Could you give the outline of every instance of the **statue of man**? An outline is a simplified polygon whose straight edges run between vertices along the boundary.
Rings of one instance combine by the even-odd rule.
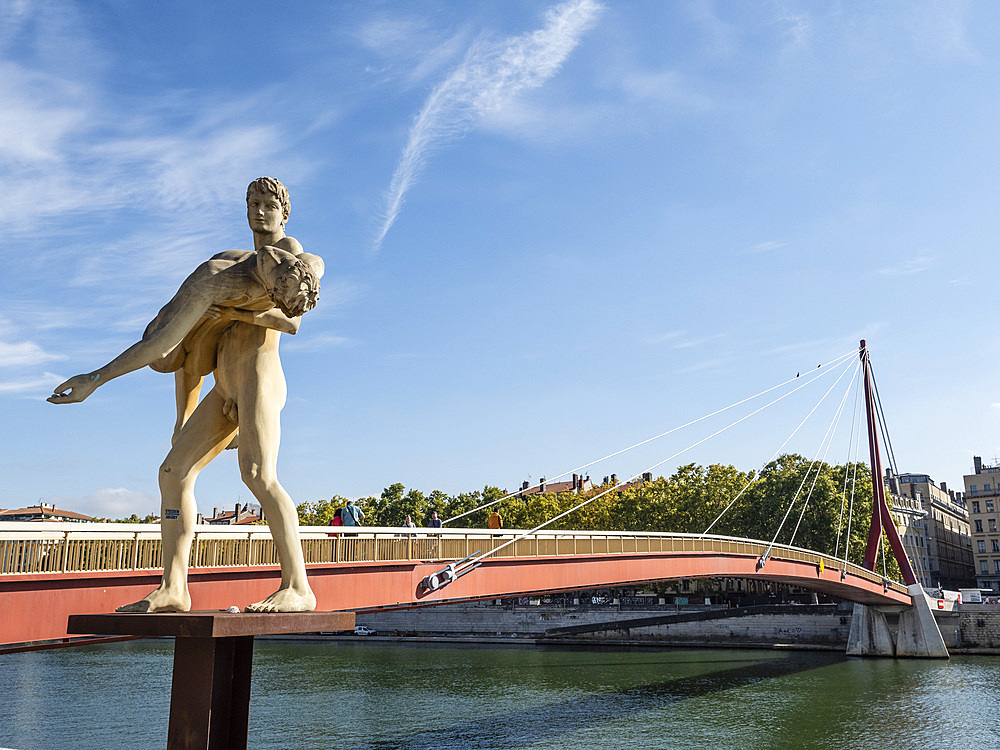
[[[318,256],[304,253],[299,242],[283,233],[290,207],[287,189],[278,181],[263,176],[249,185],[247,193],[248,220],[254,236],[254,251],[226,251],[201,264],[148,326],[141,340],[103,367],[91,373],[78,375],[58,386],[48,400],[56,404],[82,401],[106,381],[148,365],[162,372],[175,371],[178,414],[172,447],[159,471],[164,572],[160,586],[140,601],[118,608],[124,612],[189,611],[190,603],[186,573],[197,514],[194,486],[198,473],[231,443],[239,431],[238,456],[242,479],[262,506],[276,546],[281,567],[281,585],[275,593],[245,609],[254,612],[312,611],[317,603],[308,583],[299,539],[297,509],[275,475],[280,432],[279,416],[286,399],[286,385],[278,354],[279,333],[296,333],[303,314],[316,305],[323,262]],[[198,399],[203,375],[214,373],[215,385],[199,404]]]

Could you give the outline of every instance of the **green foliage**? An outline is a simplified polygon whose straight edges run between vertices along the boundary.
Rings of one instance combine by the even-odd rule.
[[[136,524],[148,524],[157,522],[158,515],[149,514],[142,518],[138,518],[137,514],[133,513],[129,517],[111,520],[112,519],[104,519],[105,522]]]
[[[313,503],[307,502],[300,504],[297,509],[300,524],[310,526],[325,526],[331,523],[337,510],[341,509],[346,506],[347,499],[340,496],[335,496],[328,500],[321,500]]]
[[[505,498],[494,506],[503,517],[505,528],[532,529],[594,497],[592,501],[547,526],[551,529],[662,531],[702,533],[721,515],[709,534],[774,541],[839,556],[861,564],[872,510],[871,472],[865,464],[831,465],[788,453],[770,462],[759,471],[741,471],[730,465],[682,465],[668,478],[661,477],[645,483],[595,487],[584,493],[543,493]],[[476,509],[505,495],[496,487],[450,496],[437,489],[426,495],[396,482],[384,490],[379,498],[366,498],[356,501],[366,513],[365,526],[401,526],[408,513],[419,527],[425,525],[434,510],[443,520],[464,515],[453,527],[485,528],[491,508]],[[303,524],[318,525],[328,524],[335,509],[346,505],[346,498],[335,497],[330,500],[299,505],[299,517]],[[885,570],[890,578],[899,579],[898,567],[890,552]],[[876,567],[882,572],[881,558]]]

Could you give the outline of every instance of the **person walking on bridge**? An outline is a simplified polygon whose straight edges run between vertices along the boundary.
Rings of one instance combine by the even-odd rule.
[[[503,524],[503,519],[496,509],[494,509],[489,516],[487,525],[489,529],[494,529],[494,530],[502,528]]]
[[[362,526],[361,522],[365,517],[364,512],[355,504],[353,500],[349,500],[346,507],[341,512],[344,526]]]

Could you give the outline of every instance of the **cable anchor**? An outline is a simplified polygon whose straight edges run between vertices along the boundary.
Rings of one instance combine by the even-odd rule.
[[[480,551],[476,551],[461,560],[449,564],[439,571],[424,577],[420,584],[420,588],[429,591],[437,591],[458,578],[481,566]]]

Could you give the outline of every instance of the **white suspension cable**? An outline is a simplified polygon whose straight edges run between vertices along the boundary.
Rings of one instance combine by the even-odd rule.
[[[853,469],[851,485],[851,493],[848,514],[848,520],[847,533],[845,539],[845,548],[843,560],[843,567],[841,573],[841,579],[846,578],[846,569],[848,562],[849,547],[851,537],[850,535],[853,518],[853,504],[856,493],[857,468],[859,463],[860,441],[860,423],[859,421],[858,439],[855,445],[855,458],[853,464]]]
[[[626,480],[625,484],[636,480],[643,474],[651,471],[739,424],[783,399],[812,382],[809,381],[794,389],[711,434],[638,473]],[[592,497],[588,498],[571,508],[559,514],[531,529],[515,537],[494,549],[478,557],[476,563],[533,534],[560,519],[615,490],[617,484]],[[843,377],[843,372],[834,385]]]
[[[714,520],[709,525],[700,536],[705,536],[726,513],[732,508],[735,503],[744,493],[759,477],[754,477],[749,481]],[[823,399],[817,404],[796,427],[788,436],[785,440],[764,464],[770,463],[778,455],[810,418]],[[810,383],[818,378],[813,378]],[[788,395],[796,391],[790,391]],[[842,372],[840,377],[844,376]],[[847,371],[845,366],[844,372]],[[838,383],[840,378],[838,377]]]
[[[776,385],[717,410],[628,447],[559,474],[552,476],[553,480],[575,473],[686,428],[767,394],[784,386],[801,377],[798,373],[796,376]],[[805,382],[800,388],[827,374],[833,366],[838,365],[848,358],[855,356],[858,351],[854,350],[845,354],[839,355],[829,362],[818,365],[815,371],[822,371]],[[520,494],[524,490],[518,490],[465,512],[444,520],[443,524],[449,523],[491,506]],[[532,488],[541,486],[540,482]]]
[[[859,394],[860,390],[861,382],[860,378],[855,380],[855,404],[852,413],[852,420],[851,433],[848,447],[847,458],[848,465],[845,466],[844,477],[844,481],[842,489],[842,502],[838,522],[838,526],[835,552],[834,557],[838,559],[844,512],[847,502],[847,497],[846,492],[849,474],[848,468],[849,468],[851,456],[851,450],[854,444],[855,437],[860,441],[860,431],[856,433],[855,428],[857,423]]]
[[[880,535],[880,544],[879,546],[882,558],[883,578],[887,578],[887,560],[885,535]]]
[[[781,521],[770,543],[758,562],[758,567],[762,567],[766,562],[780,532],[791,511],[795,501],[800,493],[815,461],[814,459],[802,480],[799,487],[791,500]],[[814,413],[841,380],[847,369],[846,367],[839,377],[823,395],[807,416],[807,420]]]
[[[715,517],[715,518],[701,534],[701,536],[705,536],[722,518],[736,503],[750,487],[760,477],[752,477],[743,487],[729,503],[725,508],[723,508],[721,513]],[[773,461],[777,456],[792,439],[802,428],[812,415],[811,411],[806,416],[785,439],[785,440],[778,448],[764,463],[765,466]],[[810,383],[811,383],[818,378],[814,378],[800,387],[804,387]],[[789,394],[796,392],[794,391],[790,391]],[[843,373],[841,373],[841,377],[843,377]],[[815,411],[815,406],[812,410]],[[837,379],[839,382],[840,378]]]
[[[836,412],[835,417],[821,443],[820,450],[825,442],[827,444],[819,463],[825,463],[829,449],[832,444],[832,437],[839,423],[847,398],[850,393],[850,388],[860,369],[860,360],[856,366],[854,374],[846,389]],[[820,474],[821,466],[817,466],[816,472],[788,544],[794,546],[794,541],[816,485]]]

